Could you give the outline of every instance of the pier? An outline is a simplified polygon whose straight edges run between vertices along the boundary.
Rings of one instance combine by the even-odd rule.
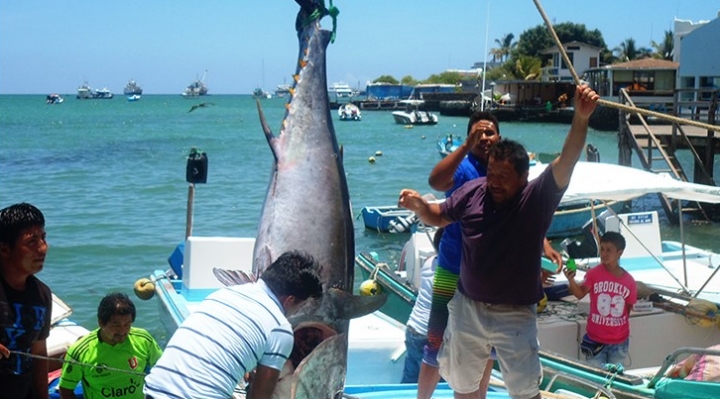
[[[618,145],[619,149],[618,164],[631,167],[633,153],[637,154],[645,170],[660,173],[667,173],[679,180],[715,186],[717,185],[713,175],[713,170],[715,155],[720,152],[720,128],[717,124],[718,118],[718,89],[677,89],[673,97],[673,102],[669,106],[669,115],[682,117],[712,125],[716,129],[709,129],[645,117],[638,113],[619,111]],[[705,210],[699,203],[697,207],[680,209],[662,196],[661,201],[669,220],[677,222],[680,211],[698,211],[704,219],[709,219]],[[693,161],[692,179],[690,179],[676,155],[676,150],[689,150]],[[621,103],[632,106],[637,106],[624,88],[620,93]],[[693,100],[682,100],[689,98]]]

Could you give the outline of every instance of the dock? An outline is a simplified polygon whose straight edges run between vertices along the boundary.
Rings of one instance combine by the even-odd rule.
[[[715,154],[720,153],[720,127],[717,123],[720,119],[718,115],[718,89],[681,89],[675,91],[672,104],[668,108],[668,115],[683,117],[707,124],[712,128],[703,128],[655,118],[646,118],[642,114],[623,111],[619,112],[618,148],[619,146],[618,164],[632,167],[632,155],[636,154],[645,170],[657,173],[669,173],[674,179],[708,185],[717,186],[713,174]],[[661,196],[660,201],[669,220],[676,222],[683,211],[697,211],[704,219],[709,220],[706,207],[701,203],[691,208],[681,208]],[[692,178],[690,178],[676,156],[676,150],[689,150],[693,160]],[[632,106],[637,106],[628,93],[622,88],[620,95],[621,103]],[[689,93],[696,100],[680,102],[680,98],[687,98]],[[690,111],[683,115],[683,108]]]

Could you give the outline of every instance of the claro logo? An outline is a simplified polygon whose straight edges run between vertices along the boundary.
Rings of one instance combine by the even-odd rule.
[[[125,387],[103,387],[101,390],[101,396],[108,398],[121,398],[127,395],[132,395],[141,390],[142,385],[141,381],[136,381],[133,379],[131,379],[129,385]]]

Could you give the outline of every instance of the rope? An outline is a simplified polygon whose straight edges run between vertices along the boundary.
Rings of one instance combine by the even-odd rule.
[[[56,358],[32,354],[30,353],[15,351],[10,351],[10,354],[36,359],[60,362],[78,366],[86,367],[101,370],[105,370],[109,371],[141,376],[145,377],[147,373],[127,370],[120,369],[104,365],[94,365],[80,362],[70,359],[60,358]]]
[[[330,7],[326,8],[324,4],[317,5],[313,12],[311,13],[302,21],[301,26],[304,28],[316,21],[319,20],[325,16],[330,16],[332,19],[333,26],[331,38],[331,42],[334,43],[336,35],[337,25],[337,17],[339,14],[339,9],[333,5],[333,0],[330,0]]]
[[[598,99],[596,104],[629,112],[642,114],[646,116],[652,116],[680,124],[684,124],[694,126],[713,131],[720,131],[720,126],[716,125],[712,125],[692,120],[685,119],[671,115],[626,105],[602,99]],[[573,78],[574,82],[578,85],[582,84],[567,54],[550,21],[539,2],[539,0],[533,0],[547,27],[550,35],[554,41],[567,67]]]
[[[391,272],[387,263],[377,263],[376,265],[369,276],[371,280],[376,281],[377,279],[377,274],[381,269],[385,269],[386,271]]]

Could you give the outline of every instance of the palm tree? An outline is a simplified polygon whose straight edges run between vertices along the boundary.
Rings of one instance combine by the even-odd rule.
[[[634,38],[626,38],[620,45],[612,51],[617,54],[618,59],[622,62],[633,60],[637,58],[639,54],[636,45]]]
[[[490,54],[491,54],[493,58],[493,62],[502,62],[504,54],[503,50],[499,48],[494,48],[490,50]]]
[[[672,60],[674,53],[674,36],[672,31],[668,30],[669,31],[665,31],[663,40],[661,43],[657,43],[654,41],[651,42],[651,45],[655,51],[652,56],[657,59]]]
[[[508,59],[512,50],[517,44],[517,42],[513,42],[514,34],[509,33],[499,39],[495,39],[495,43],[498,44],[499,48],[491,50],[491,54],[493,50],[499,50],[498,53],[502,55],[500,61],[504,61]]]

